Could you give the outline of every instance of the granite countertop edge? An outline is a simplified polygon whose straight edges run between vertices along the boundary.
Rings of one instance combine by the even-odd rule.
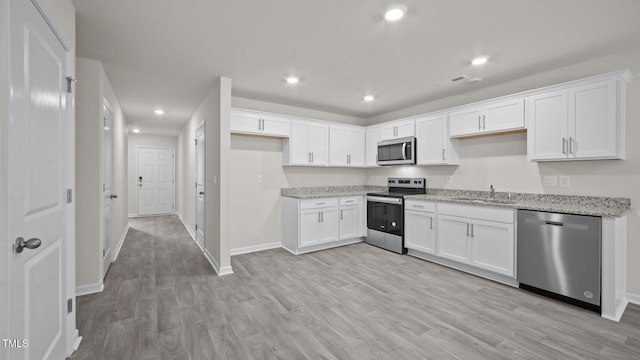
[[[540,194],[515,194],[514,202],[477,202],[490,197],[488,192],[479,191],[428,189],[431,193],[406,196],[406,200],[431,201],[516,209],[553,212],[592,216],[611,217],[621,217],[631,212],[630,198],[619,198]],[[388,190],[385,186],[329,186],[327,187],[281,188],[281,196],[300,199],[326,198],[352,196],[362,196],[370,192],[384,192]],[[495,192],[496,199],[505,201],[507,193]]]

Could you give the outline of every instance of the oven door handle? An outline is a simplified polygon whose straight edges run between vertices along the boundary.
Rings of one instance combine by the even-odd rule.
[[[405,141],[402,145],[402,152],[403,160],[407,160],[407,154],[406,152],[407,144]]]
[[[372,202],[376,202],[390,204],[394,204],[401,205],[402,203],[402,199],[400,198],[392,198],[373,196],[367,196],[367,201]]]

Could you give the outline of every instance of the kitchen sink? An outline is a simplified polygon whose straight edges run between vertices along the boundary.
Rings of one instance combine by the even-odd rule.
[[[459,200],[483,204],[481,203],[490,204],[492,203],[497,204],[514,204],[518,201],[507,199],[495,199],[487,198],[483,199],[464,197],[455,197],[454,200]]]

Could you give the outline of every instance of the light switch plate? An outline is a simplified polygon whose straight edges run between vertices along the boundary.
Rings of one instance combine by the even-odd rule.
[[[562,187],[570,187],[570,176],[559,176],[559,186]]]
[[[543,186],[548,187],[557,187],[558,185],[558,176],[543,176]]]

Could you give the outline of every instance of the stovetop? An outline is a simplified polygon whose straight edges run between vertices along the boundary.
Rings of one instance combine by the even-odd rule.
[[[426,179],[422,178],[388,178],[388,184],[389,192],[383,192],[369,193],[366,195],[373,196],[387,197],[398,198],[402,198],[407,195],[426,194]]]

